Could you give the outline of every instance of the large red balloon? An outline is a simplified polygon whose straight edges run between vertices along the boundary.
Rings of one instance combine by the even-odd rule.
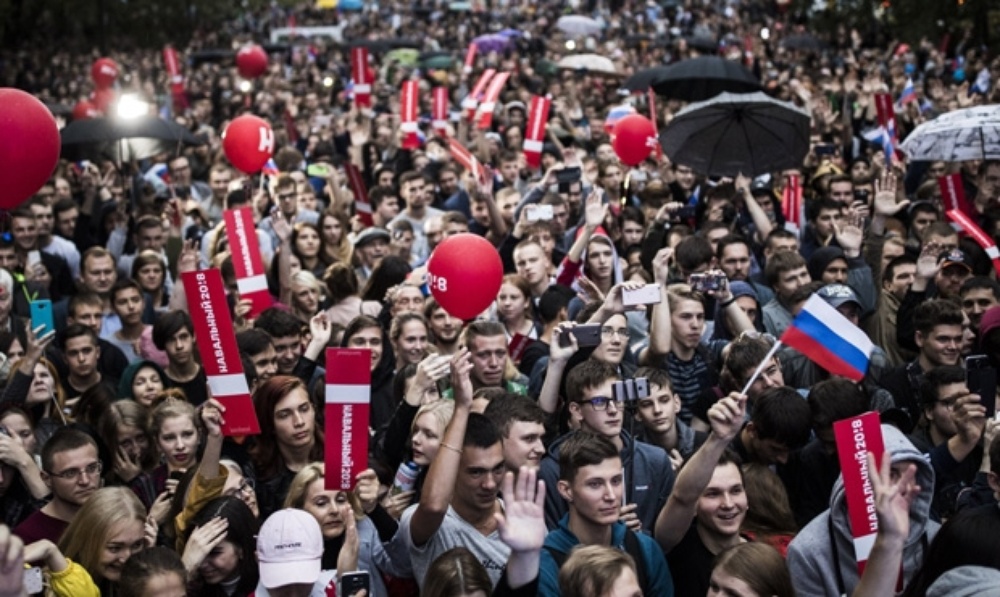
[[[93,63],[91,70],[91,77],[98,89],[103,89],[110,88],[115,82],[119,74],[119,70],[117,64],[109,58],[100,58]]]
[[[73,107],[72,116],[73,120],[81,120],[99,117],[101,112],[94,103],[88,100],[81,100]]]
[[[111,106],[117,99],[117,94],[115,90],[111,88],[102,88],[94,92],[92,96],[92,101],[98,110],[106,114],[108,113]]]
[[[497,296],[503,279],[503,266],[496,248],[482,237],[474,234],[462,233],[445,239],[434,250],[427,265],[428,281],[432,295],[447,312],[456,317],[465,320],[472,319],[487,309]]]
[[[631,114],[619,120],[615,126],[612,144],[614,151],[621,161],[629,166],[636,166],[646,159],[654,149],[658,142],[653,124],[648,118],[639,114]]]
[[[274,136],[271,126],[264,119],[251,115],[243,115],[233,120],[227,127],[223,134],[223,148],[226,156],[234,167],[247,174],[252,174],[260,171],[274,153]]]
[[[0,167],[0,208],[13,209],[29,198],[41,188],[52,174],[58,162],[60,151],[60,135],[55,119],[44,104],[29,94],[16,89],[0,88]]]
[[[268,65],[268,56],[261,46],[254,44],[248,44],[240,49],[236,56],[236,62],[239,74],[243,77],[249,79],[254,79],[259,77],[266,72]]]

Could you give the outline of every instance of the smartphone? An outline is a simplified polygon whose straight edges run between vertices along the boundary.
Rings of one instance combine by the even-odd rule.
[[[832,144],[820,144],[815,146],[814,150],[815,156],[833,156],[836,152],[836,145]]]
[[[622,290],[622,302],[624,306],[652,305],[661,303],[661,296],[659,284],[648,284],[640,288],[633,290]]]
[[[33,330],[37,330],[40,327],[44,328],[36,333],[36,337],[41,337],[50,332],[55,330],[52,306],[51,300],[45,299],[41,299],[30,302],[31,325]]]
[[[853,195],[856,202],[861,202],[867,204],[869,197],[869,191],[866,189],[858,189],[853,192]]]
[[[34,268],[34,266],[41,263],[41,258],[39,250],[28,251],[26,265],[26,269],[30,270]]]
[[[965,362],[967,378],[967,386],[970,392],[979,396],[986,409],[987,418],[993,418],[996,413],[997,374],[995,369],[990,365],[987,357],[983,355],[967,356]]]
[[[570,184],[581,180],[582,172],[581,167],[566,167],[556,171],[556,175],[557,183],[562,184]]]
[[[725,274],[715,273],[696,273],[689,276],[689,284],[694,291],[700,292],[717,291],[721,289],[725,278]]]
[[[359,593],[362,589],[369,595],[371,594],[370,581],[370,574],[366,571],[357,571],[342,574],[340,577],[340,585],[338,595],[345,597],[350,597]]]
[[[42,569],[39,567],[29,567],[24,569],[23,576],[23,586],[25,594],[32,595],[42,593],[44,589]]]
[[[601,343],[601,325],[597,324],[586,324],[576,326],[565,330],[560,336],[560,345],[566,347],[571,345],[570,335],[576,338],[579,348],[597,346]]]
[[[553,219],[553,209],[552,205],[544,205],[536,204],[534,209],[527,211],[527,219],[529,222],[542,221],[548,221]]]
[[[327,178],[330,173],[329,166],[326,164],[318,163],[309,165],[306,172],[308,177],[323,178]]]

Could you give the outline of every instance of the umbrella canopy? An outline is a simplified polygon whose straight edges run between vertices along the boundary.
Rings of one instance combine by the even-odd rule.
[[[632,75],[622,84],[622,88],[632,92],[642,92],[652,87],[654,83],[659,81],[664,75],[669,73],[670,66],[658,66],[641,70],[636,72]]]
[[[476,45],[478,50],[485,53],[494,52],[503,52],[511,46],[511,38],[507,36],[498,34],[486,34],[473,39],[472,42]]]
[[[949,161],[996,160],[1000,159],[1000,105],[994,104],[963,109],[945,113],[935,119],[920,125],[901,143],[901,149],[914,161]]]
[[[498,35],[510,38],[510,37],[519,38],[523,36],[523,32],[519,30],[510,28],[506,28],[498,32],[497,35]]]
[[[655,76],[649,84],[657,94],[670,98],[688,101],[701,101],[714,97],[723,92],[740,93],[748,93],[761,90],[760,84],[753,74],[738,63],[715,56],[705,56],[682,61],[666,67],[661,67],[662,71],[649,75]]]
[[[441,51],[427,52],[420,55],[420,67],[428,69],[449,69],[453,67],[456,61],[453,55],[447,52]]]
[[[419,48],[423,46],[422,41],[406,38],[368,39],[363,38],[351,40],[347,44],[348,47],[365,47],[374,52],[387,52],[393,49],[408,48]]]
[[[568,15],[559,18],[556,24],[557,29],[571,35],[581,36],[598,35],[603,31],[604,25],[600,22],[592,18],[580,15]]]
[[[175,153],[183,146],[200,145],[204,142],[181,125],[153,116],[143,116],[133,119],[111,118],[97,118],[75,121],[61,130],[61,158],[73,161],[85,159],[111,159],[119,163],[148,158],[164,152]]]
[[[660,140],[665,152],[673,162],[686,165],[698,172],[711,176],[723,176],[734,177],[739,174],[754,176],[788,168],[799,167],[809,148],[810,113],[791,104],[776,100],[761,92],[746,94],[724,93],[712,99],[690,105],[678,113],[661,134]]]
[[[420,53],[418,50],[411,48],[400,48],[388,52],[385,56],[385,61],[394,61],[404,66],[412,67],[417,65],[420,59]]]
[[[717,53],[719,44],[717,40],[714,38],[702,35],[694,35],[696,36],[686,37],[685,39],[689,47],[705,53],[713,54]]]
[[[557,64],[560,69],[582,71],[594,74],[600,74],[610,76],[620,76],[613,62],[607,57],[596,54],[576,54],[562,58]]]

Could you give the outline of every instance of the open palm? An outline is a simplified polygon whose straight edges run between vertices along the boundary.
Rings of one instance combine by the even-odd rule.
[[[537,470],[521,467],[515,484],[513,471],[506,473],[503,484],[503,493],[505,497],[504,514],[496,514],[500,539],[515,552],[524,552],[541,550],[547,531],[544,520],[544,512],[545,482],[537,479]]]

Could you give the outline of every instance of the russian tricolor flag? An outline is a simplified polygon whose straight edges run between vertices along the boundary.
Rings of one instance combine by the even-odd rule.
[[[903,90],[897,101],[897,105],[904,106],[908,103],[916,100],[917,99],[914,86],[912,79],[908,77]]]
[[[262,169],[262,174],[269,176],[278,176],[279,172],[278,168],[272,157],[265,164]]]
[[[807,301],[781,338],[781,343],[794,348],[834,375],[839,375],[858,382],[865,376],[874,344],[863,331],[854,325],[838,311],[814,293]]]

